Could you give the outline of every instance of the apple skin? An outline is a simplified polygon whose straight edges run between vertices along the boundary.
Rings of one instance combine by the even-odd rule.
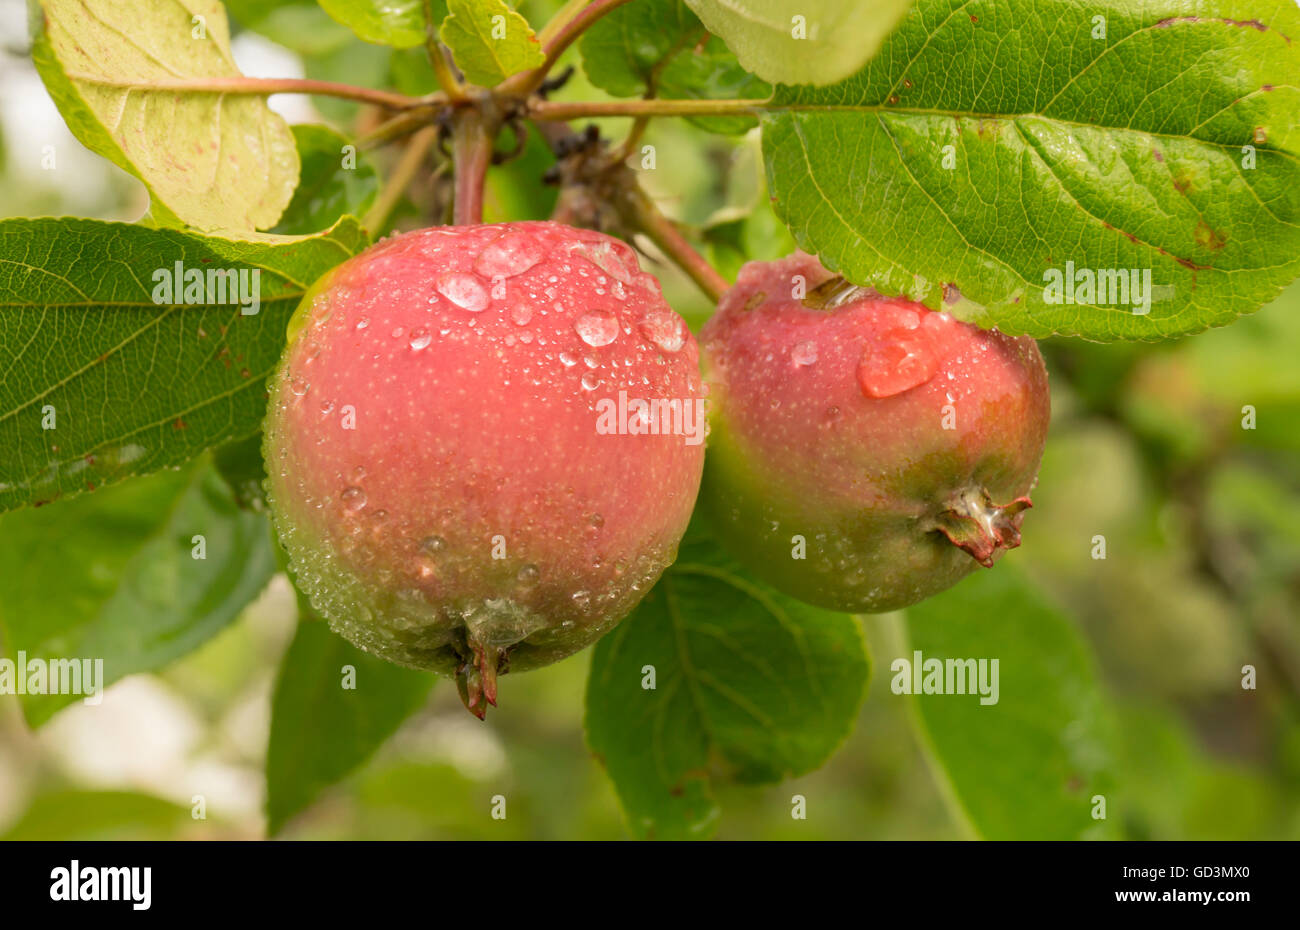
[[[772,263],[747,263],[700,335],[710,397],[710,443],[701,500],[722,543],[776,588],[809,603],[848,613],[897,610],[943,590],[1020,542],[1019,529],[1042,455],[1050,414],[1047,374],[1035,341],[981,329],[904,299],[884,299],[870,290],[847,286],[808,255],[800,253]],[[807,302],[794,296],[800,281],[814,297]]]
[[[619,397],[680,400],[703,409],[697,344],[628,245],[601,234],[545,221],[418,230],[382,241],[334,269],[308,292],[289,325],[289,343],[272,382],[264,445],[269,505],[299,587],[335,630],[360,647],[399,664],[458,676],[479,713],[478,688],[494,704],[496,673],[534,668],[568,656],[592,642],[628,613],[673,559],[699,490],[704,446],[683,435],[613,433],[597,429],[601,405]]]

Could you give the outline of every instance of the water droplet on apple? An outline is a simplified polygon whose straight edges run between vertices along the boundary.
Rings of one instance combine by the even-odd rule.
[[[639,327],[641,334],[665,352],[678,352],[686,342],[686,328],[683,320],[673,312],[662,310],[650,313],[641,323]]]
[[[366,506],[367,500],[365,492],[360,487],[354,486],[349,486],[341,493],[340,498],[346,510],[353,512],[357,512]]]
[[[924,330],[899,330],[891,331],[876,339],[869,341],[863,352],[856,370],[857,381],[863,394],[871,398],[884,398],[899,394],[926,382],[935,374],[939,364],[938,352],[933,342]]]
[[[796,366],[809,366],[815,363],[818,358],[818,348],[815,342],[809,341],[805,341],[799,343],[792,348],[791,359]]]
[[[454,272],[444,274],[438,279],[436,287],[439,293],[458,306],[471,312],[481,312],[489,307],[490,299],[489,292],[479,279],[471,274]]]
[[[517,231],[511,231],[506,233],[486,246],[475,261],[474,270],[490,280],[498,276],[511,277],[524,273],[543,259],[543,250],[533,236]]]
[[[584,343],[593,347],[600,347],[612,343],[617,337],[619,333],[619,323],[615,315],[607,311],[592,311],[579,318],[574,325],[575,330]]]

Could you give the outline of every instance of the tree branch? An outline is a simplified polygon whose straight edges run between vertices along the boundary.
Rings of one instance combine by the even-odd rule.
[[[554,19],[560,23],[554,28],[554,21],[543,30],[543,36],[548,36],[543,42],[545,61],[538,68],[512,76],[500,85],[498,89],[502,94],[526,96],[534,92],[570,45],[588,28],[602,16],[631,0],[594,0],[567,19],[562,18],[571,13],[574,4],[566,5]]]
[[[528,114],[532,119],[542,121],[567,120],[586,117],[630,116],[636,117],[752,115],[756,116],[769,107],[768,101],[756,99],[724,100],[635,99],[608,101],[576,102],[533,100],[528,107]]]
[[[466,96],[464,86],[454,72],[448,60],[447,52],[439,40],[438,28],[433,19],[432,0],[424,0],[423,4],[426,22],[426,40],[425,45],[428,59],[438,84],[449,100],[456,102],[463,101]]]

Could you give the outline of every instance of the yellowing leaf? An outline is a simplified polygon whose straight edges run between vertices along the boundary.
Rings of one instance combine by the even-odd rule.
[[[298,180],[299,164],[294,140],[286,123],[258,96],[157,89],[157,83],[191,79],[241,77],[230,52],[228,25],[223,7],[215,0],[155,0],[128,3],[117,0],[44,0],[33,8],[33,60],[72,133],[85,145],[142,180],[150,192],[154,219],[165,225],[185,224],[202,229],[262,230],[275,224],[289,201]]]
[[[910,0],[820,0],[814,4],[801,0],[685,0],[709,31],[722,38],[743,66],[767,81],[789,84],[827,84],[849,77],[870,60],[910,5]]]

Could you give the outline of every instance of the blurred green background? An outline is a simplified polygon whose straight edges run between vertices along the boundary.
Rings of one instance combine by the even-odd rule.
[[[1033,511],[1025,522],[1024,547],[1009,555],[1077,617],[1096,653],[1121,736],[1124,791],[1113,812],[1131,838],[1300,838],[1300,366],[1300,286],[1292,286],[1277,302],[1228,328],[1165,345],[1046,343],[1055,415]],[[238,838],[264,835],[263,769],[273,678],[294,626],[294,597],[282,575],[234,626],[161,674],[133,676],[110,689],[101,707],[72,706],[34,733],[23,724],[14,697],[0,697],[0,838]],[[625,836],[613,790],[582,740],[582,706],[589,652],[549,668],[502,680],[502,709],[482,724],[466,715],[450,683],[439,683],[431,699],[368,764],[292,822],[283,835],[298,838],[616,838]],[[908,704],[888,691],[895,617],[862,618],[875,663],[874,680],[853,736],[822,770],[777,787],[723,791],[720,838],[932,839],[962,836],[909,719]],[[148,206],[142,186],[71,139],[26,56],[25,2],[0,0],[0,216],[69,214],[133,222]],[[702,231],[714,261],[730,277],[743,259],[785,255],[793,245],[768,208],[755,136],[728,138],[704,133],[683,121],[664,119],[648,129],[660,170],[642,173],[666,213]],[[296,28],[298,52],[237,28],[233,50],[244,72],[264,76],[312,76],[423,92],[431,88],[418,56],[365,46],[341,30]],[[487,219],[544,218],[556,193],[537,184],[550,156],[535,138],[523,158],[492,174]],[[327,121],[348,133],[364,115],[352,104],[272,98],[291,123]],[[672,266],[650,262],[672,304],[697,328],[711,310],[707,302]],[[600,98],[578,72],[558,97]],[[792,794],[812,799],[807,822],[789,818]],[[495,821],[487,813],[494,794],[510,797],[509,818]],[[554,5],[540,1],[520,6],[536,25]],[[1242,690],[1242,666],[1257,668],[1258,690]],[[208,820],[190,818],[191,798],[206,797]],[[398,211],[401,226],[419,225],[417,205]],[[613,140],[626,132],[627,120],[600,124]],[[1107,559],[1091,558],[1096,535],[1107,537]],[[230,5],[251,18],[260,7],[250,0]],[[1256,429],[1241,428],[1246,405],[1255,408]],[[57,156],[53,171],[41,166],[49,150]]]

